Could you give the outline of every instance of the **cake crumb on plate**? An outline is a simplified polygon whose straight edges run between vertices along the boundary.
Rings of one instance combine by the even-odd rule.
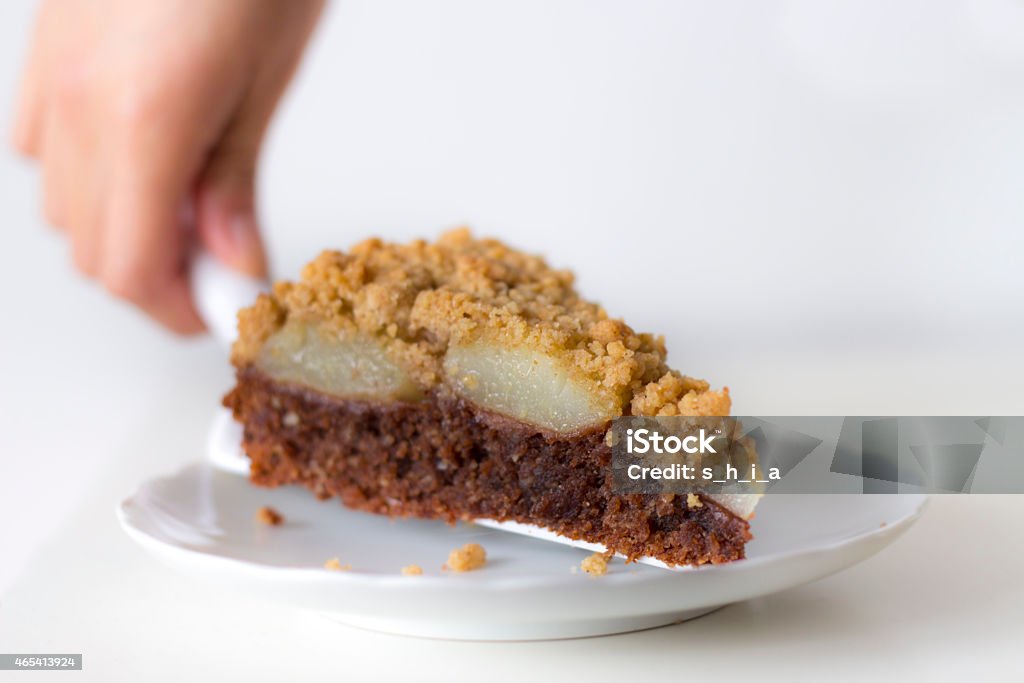
[[[343,565],[338,557],[327,559],[323,565],[325,569],[336,571],[348,571],[352,568],[351,564],[347,563]]]
[[[278,526],[284,522],[284,516],[271,506],[263,506],[257,510],[256,517],[257,521],[268,526]]]
[[[419,565],[411,564],[406,566],[401,569],[401,574],[404,576],[414,576],[424,574],[422,569]]]
[[[447,562],[443,568],[450,569],[457,572],[462,572],[475,570],[483,567],[486,562],[486,551],[481,545],[474,543],[470,543],[452,551],[449,555]]]
[[[581,562],[580,566],[582,570],[591,576],[601,576],[606,574],[608,570],[608,558],[604,555],[600,553],[594,553],[587,557]]]

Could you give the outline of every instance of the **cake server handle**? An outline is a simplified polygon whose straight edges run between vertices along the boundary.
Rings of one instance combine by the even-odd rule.
[[[230,347],[237,335],[237,314],[240,309],[252,305],[259,294],[269,290],[269,281],[240,274],[224,265],[209,252],[200,248],[193,256],[190,275],[190,284],[192,295],[197,311],[215,339],[226,347]]]

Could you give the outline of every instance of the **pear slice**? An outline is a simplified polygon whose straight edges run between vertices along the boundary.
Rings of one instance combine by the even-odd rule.
[[[421,399],[423,394],[401,366],[392,360],[379,342],[368,336],[338,337],[297,320],[290,320],[283,327],[268,338],[256,362],[260,369],[274,379],[297,384],[338,397],[366,400],[379,400],[392,399],[414,401]]]
[[[568,365],[557,358],[530,348],[510,348],[479,341],[471,344],[451,347],[445,356],[444,367],[450,385],[459,395],[485,409],[558,433],[567,434],[602,425],[621,412],[618,402],[593,381],[579,375]]]

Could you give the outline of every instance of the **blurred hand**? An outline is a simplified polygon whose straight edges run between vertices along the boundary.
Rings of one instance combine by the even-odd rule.
[[[75,266],[84,273],[101,281],[111,293],[133,302],[171,330],[188,334],[204,329],[191,303],[187,282],[187,258],[195,236],[225,264],[248,275],[265,275],[265,259],[255,211],[254,184],[260,144],[272,113],[295,68],[324,0],[43,0],[25,72],[12,140],[18,149],[42,164],[46,219],[70,236]]]

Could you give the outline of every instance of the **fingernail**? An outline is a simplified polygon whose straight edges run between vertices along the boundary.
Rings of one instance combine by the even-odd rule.
[[[239,213],[232,216],[229,225],[229,237],[234,257],[233,259],[235,267],[249,275],[258,276],[265,276],[265,259],[263,247],[256,221],[250,213]]]

